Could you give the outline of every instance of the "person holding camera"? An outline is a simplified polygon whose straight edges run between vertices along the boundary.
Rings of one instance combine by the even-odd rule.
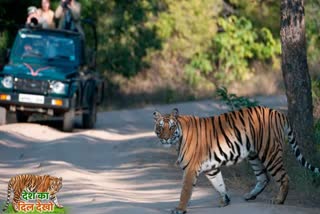
[[[41,26],[43,21],[36,7],[35,6],[31,6],[27,8],[28,14],[26,22],[26,26],[31,27],[37,27]]]
[[[34,6],[32,6],[28,7],[27,12],[28,10],[28,15],[27,19],[26,24],[28,27],[34,27],[51,28],[55,28],[54,17],[54,13],[50,8],[50,0],[42,0],[41,3],[41,8],[38,9]]]
[[[71,30],[78,32],[84,37],[84,33],[82,28],[81,25],[80,15],[81,11],[81,4],[75,0],[61,0],[60,4],[57,8],[55,12],[55,18],[59,19],[58,28],[62,29]]]

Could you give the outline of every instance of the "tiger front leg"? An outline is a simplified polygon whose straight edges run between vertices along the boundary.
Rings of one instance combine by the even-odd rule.
[[[193,186],[195,185],[197,179],[196,174],[195,172],[185,169],[187,170],[184,172],[182,189],[181,192],[180,197],[180,201],[178,207],[177,207],[171,211],[171,214],[184,214],[187,212],[186,209],[188,205],[188,203],[191,197],[192,193]]]
[[[59,208],[63,208],[63,205],[59,204],[58,200],[56,195],[54,195],[54,196],[50,198],[53,203]]]
[[[220,169],[214,169],[206,173],[206,177],[208,178],[210,182],[219,193],[220,193],[221,197],[221,202],[220,200],[221,207],[227,206],[230,202],[230,199],[227,193],[223,178],[221,173]]]

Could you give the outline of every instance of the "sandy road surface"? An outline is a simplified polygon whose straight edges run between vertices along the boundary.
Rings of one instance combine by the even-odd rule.
[[[210,101],[202,101],[173,105],[153,106],[142,109],[105,112],[99,113],[96,129],[92,130],[77,129],[71,134],[64,133],[50,126],[33,123],[25,124],[11,124],[0,127],[0,202],[3,203],[6,197],[7,182],[11,176],[22,173],[49,174],[63,177],[63,187],[58,196],[60,203],[70,208],[72,213],[110,213],[151,214],[166,213],[177,204],[180,192],[182,171],[174,166],[176,151],[162,148],[157,141],[152,131],[153,127],[152,112],[156,109],[162,111],[169,111],[174,107],[178,107],[181,113],[201,115],[202,116],[216,114],[226,111],[226,107],[218,103]],[[291,206],[274,206],[260,200],[248,203],[243,200],[240,193],[231,192],[231,205],[224,208],[218,208],[218,196],[214,189],[199,186],[195,189],[188,213],[200,214],[213,213],[226,214],[230,213],[291,214],[320,213],[320,208],[307,208]],[[280,109],[285,109],[286,104],[283,96],[263,98],[262,104]]]

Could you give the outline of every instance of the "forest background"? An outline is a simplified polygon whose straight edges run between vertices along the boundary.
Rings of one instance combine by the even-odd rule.
[[[106,100],[105,105],[107,109],[123,107],[137,107],[152,103],[164,103],[209,98],[213,97],[217,88],[223,86],[227,87],[230,92],[248,96],[284,93],[281,69],[280,24],[280,1],[272,0],[172,0],[78,0],[82,5],[82,19],[91,19],[95,22],[97,31],[99,45],[97,55],[98,70],[106,81]],[[27,14],[27,7],[32,5],[40,7],[40,0],[0,0],[0,65],[4,61],[7,48],[11,47],[15,34],[20,27],[24,26]],[[316,96],[319,87],[317,70],[320,65],[320,35],[320,0],[310,0],[305,2],[307,45],[309,71],[313,80],[313,92]],[[59,1],[52,0],[51,6],[53,10],[57,7]],[[88,34],[86,39],[91,40],[92,35]]]

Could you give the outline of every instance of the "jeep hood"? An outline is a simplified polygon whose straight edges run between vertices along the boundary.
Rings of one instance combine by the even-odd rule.
[[[64,80],[70,78],[71,78],[77,75],[77,71],[76,68],[67,66],[62,67],[52,66],[50,65],[46,66],[39,64],[24,63],[20,63],[18,64],[10,64],[5,66],[3,70],[3,74],[7,75],[6,74],[22,78],[27,78],[57,80]]]

